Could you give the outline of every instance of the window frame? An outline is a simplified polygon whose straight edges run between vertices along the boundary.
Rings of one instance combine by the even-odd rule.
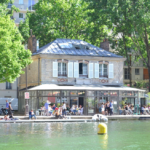
[[[103,64],[99,64],[99,76],[100,78],[103,77],[108,78],[108,64]],[[105,68],[107,73],[106,75],[105,73]],[[106,68],[103,66],[106,65]],[[101,68],[101,72],[100,73],[100,68]],[[102,65],[102,67],[100,67],[100,65]]]
[[[140,75],[140,69],[139,68],[135,68],[135,74],[136,75]],[[138,69],[138,72],[136,72],[137,71]]]
[[[67,77],[67,64],[64,62],[58,62],[58,78],[59,77],[64,76],[62,77]],[[60,63],[62,65],[59,66]],[[65,65],[64,66],[64,64],[65,64]],[[64,68],[65,68],[65,69],[64,70]]]
[[[23,13],[19,13],[19,19],[23,19]],[[22,15],[22,18],[20,18],[20,15]]]
[[[19,0],[19,5],[23,5],[24,4],[24,0]]]
[[[79,63],[79,77],[85,77],[88,78],[88,65],[86,63]],[[80,74],[80,64],[82,64],[82,74]],[[86,65],[86,67],[85,66]],[[86,69],[85,69],[86,68]],[[86,73],[85,73],[86,72]]]
[[[12,84],[8,82],[6,82],[6,89],[10,90],[11,88],[12,90]]]

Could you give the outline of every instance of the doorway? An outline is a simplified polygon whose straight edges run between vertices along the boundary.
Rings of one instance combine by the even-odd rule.
[[[81,104],[83,108],[84,106],[84,98],[83,97],[79,97],[79,107]]]

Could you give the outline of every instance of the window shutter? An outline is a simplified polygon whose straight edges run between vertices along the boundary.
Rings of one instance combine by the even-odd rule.
[[[53,77],[58,77],[58,62],[53,62]]]
[[[79,78],[79,63],[78,62],[74,62],[74,78]]]
[[[93,78],[93,63],[89,63],[89,78]]]
[[[68,62],[68,77],[73,78],[73,62]]]
[[[114,78],[114,71],[113,64],[109,64],[109,78]]]
[[[95,63],[95,78],[99,78],[99,64],[97,63]]]

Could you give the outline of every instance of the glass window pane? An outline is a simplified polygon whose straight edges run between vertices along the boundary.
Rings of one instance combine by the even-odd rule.
[[[83,75],[87,75],[87,64],[83,64]]]
[[[70,102],[70,108],[72,108],[74,104],[74,108],[76,106],[78,106],[78,97],[71,97]]]
[[[95,96],[95,91],[87,91],[87,96]]]
[[[102,64],[99,64],[99,75],[102,76],[103,75],[102,68]]]
[[[95,103],[94,97],[88,97],[86,100],[88,104],[88,114],[93,114],[94,113],[94,109]]]
[[[72,95],[76,96],[77,95],[77,91],[72,91],[71,90],[70,95],[74,96]]]
[[[53,96],[52,91],[43,91],[43,93],[40,93],[44,96]]]
[[[111,91],[110,94],[110,96],[118,96],[118,93],[114,91]]]
[[[68,96],[69,96],[69,91],[62,91],[62,97],[65,96],[63,97]]]
[[[53,91],[53,96],[60,96],[60,91]]]
[[[85,91],[78,91],[78,95],[81,96],[85,96]]]

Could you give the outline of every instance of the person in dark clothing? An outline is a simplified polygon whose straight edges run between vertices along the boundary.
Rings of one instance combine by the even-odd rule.
[[[9,106],[8,111],[9,118],[12,118],[12,110],[13,110],[11,106],[11,102],[9,102]]]

